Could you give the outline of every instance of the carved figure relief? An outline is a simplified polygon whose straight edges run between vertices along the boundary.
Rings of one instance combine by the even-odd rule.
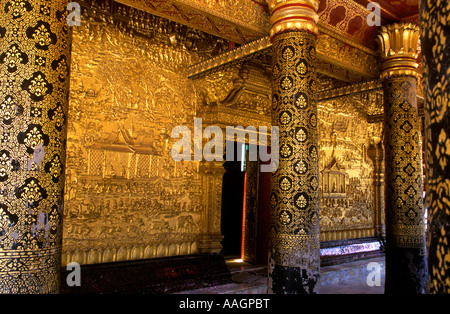
[[[371,231],[374,225],[374,192],[373,188],[374,168],[372,160],[366,156],[371,139],[377,136],[381,136],[378,124],[370,124],[358,108],[358,105],[347,102],[343,98],[332,101],[319,102],[318,107],[319,133],[320,189],[320,220],[321,240],[334,240],[342,238],[360,237],[373,235]],[[361,233],[357,230],[367,230]]]

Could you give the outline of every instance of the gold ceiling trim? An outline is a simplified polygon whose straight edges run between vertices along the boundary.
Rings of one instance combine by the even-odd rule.
[[[217,36],[239,44],[244,44],[270,34],[270,13],[265,0],[228,0],[224,1],[208,0],[113,0],[119,3],[138,9]],[[317,24],[320,32],[329,34],[352,46],[370,54],[376,55],[376,52],[364,45],[359,32],[351,35],[347,33],[348,20],[355,17],[360,16],[365,20],[370,11],[360,5],[349,0],[328,0],[326,9],[319,13],[319,20]],[[348,9],[346,19],[334,26],[329,24],[330,12],[338,5],[343,5]]]
[[[226,52],[205,61],[196,64],[189,67],[188,72],[188,77],[191,78],[224,66],[233,64],[234,62],[249,58],[257,54],[265,53],[269,49],[272,47],[272,43],[270,41],[270,37],[266,36],[256,40],[243,45],[239,47]]]
[[[326,34],[319,34],[317,42],[317,56],[318,60],[330,65],[330,73],[322,73],[349,82],[358,81],[359,79],[346,78],[342,75],[336,76],[332,73],[339,74],[333,69],[345,69],[345,71],[365,80],[377,78],[379,74],[379,67],[377,58],[372,54],[349,45],[341,40]],[[258,54],[267,53],[272,46],[269,36],[266,36],[233,49],[212,58],[191,66],[188,70],[188,77],[193,78],[202,74],[242,60],[247,59]]]
[[[268,12],[265,6],[250,0],[229,0],[225,1],[207,0],[114,0],[117,2],[137,9],[142,10],[196,29],[209,33],[236,43],[242,44],[256,39],[268,34],[270,29]]]
[[[382,90],[382,83],[377,79],[366,81],[359,83],[346,85],[346,86],[336,88],[328,90],[318,92],[317,97],[318,101],[322,101],[349,95],[364,92],[374,91],[378,90]]]

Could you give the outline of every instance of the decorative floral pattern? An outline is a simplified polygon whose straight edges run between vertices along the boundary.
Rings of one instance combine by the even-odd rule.
[[[50,45],[55,45],[57,40],[56,34],[54,34],[51,30],[50,24],[46,22],[41,21],[37,21],[37,24],[33,27],[29,27],[26,32],[28,38],[32,39],[35,43],[35,48],[43,50],[48,50]]]
[[[19,45],[15,43],[11,45],[7,51],[1,54],[0,55],[0,62],[1,64],[6,63],[8,72],[12,73],[16,71],[20,65],[21,64],[27,64],[28,62],[28,56],[20,50]]]
[[[386,204],[386,232],[387,240],[395,247],[418,249],[425,250],[425,235],[424,212],[422,196],[422,182],[421,159],[415,158],[420,155],[421,149],[419,143],[419,130],[417,104],[415,93],[416,89],[416,79],[412,77],[391,77],[384,81],[386,124],[385,128],[386,148],[386,172],[385,176],[386,192],[385,196]]]
[[[42,101],[47,94],[51,94],[53,91],[53,85],[47,81],[45,74],[41,72],[35,72],[30,79],[24,81],[22,85],[22,89],[28,91],[32,100],[37,102]]]
[[[315,101],[315,65],[314,61],[315,39],[312,34],[300,32],[290,32],[274,36],[273,47],[274,60],[273,67],[273,76],[276,88],[273,94],[273,98],[276,103],[273,107],[273,124],[280,126],[280,160],[278,170],[272,174],[272,191],[271,202],[272,206],[271,261],[275,266],[270,268],[282,267],[309,272],[309,276],[297,280],[311,281],[311,285],[308,289],[313,290],[319,266],[319,221],[318,217],[319,211],[317,143],[318,139],[317,120],[317,105]],[[303,259],[298,256],[309,256],[307,261]],[[269,278],[276,275],[269,270]],[[283,275],[281,274],[278,280],[282,280]]]
[[[10,125],[13,121],[15,117],[20,116],[23,112],[23,107],[15,102],[15,100],[13,96],[9,95],[7,95],[4,100],[0,105],[0,116],[2,119],[3,124],[8,125]]]
[[[420,9],[422,54],[424,69],[425,123],[425,135],[426,189],[426,202],[428,210],[428,236],[427,241],[429,280],[429,293],[446,294],[450,293],[450,174],[450,118],[449,111],[450,87],[448,79],[450,71],[449,45],[450,41],[450,32],[447,18],[450,14],[450,4],[446,1],[423,0]]]

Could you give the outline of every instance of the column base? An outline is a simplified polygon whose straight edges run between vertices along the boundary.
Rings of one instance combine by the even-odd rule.
[[[386,269],[385,294],[423,294],[427,293],[427,283],[428,279],[427,260],[425,252],[425,249],[413,248],[392,248],[386,247]]]
[[[221,242],[223,238],[223,235],[214,235],[206,234],[201,237],[201,239],[198,244],[198,252],[202,254],[220,254],[222,249],[222,245]]]
[[[268,293],[277,294],[317,294],[319,289],[319,280],[320,274],[312,271],[313,270],[294,267],[290,267],[275,265],[269,277],[268,289]]]

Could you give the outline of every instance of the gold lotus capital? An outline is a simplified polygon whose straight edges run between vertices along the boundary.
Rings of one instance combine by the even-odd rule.
[[[381,68],[381,78],[399,75],[407,75],[419,77],[417,58],[420,52],[420,48],[419,44],[420,36],[419,26],[412,23],[396,23],[386,26],[382,26],[376,39],[378,46],[378,52],[381,58],[382,63]]]

